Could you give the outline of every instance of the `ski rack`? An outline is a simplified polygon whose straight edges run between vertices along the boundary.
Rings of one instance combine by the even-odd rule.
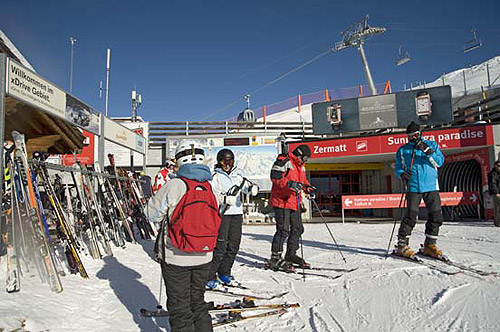
[[[45,166],[49,169],[61,171],[66,172],[80,172],[94,176],[101,176],[120,180],[124,181],[128,181],[145,182],[144,180],[135,179],[127,177],[118,176],[107,173],[93,171],[87,170],[83,170],[80,168],[76,168],[50,163],[44,161],[40,161],[32,158],[31,163],[37,165],[41,165]]]

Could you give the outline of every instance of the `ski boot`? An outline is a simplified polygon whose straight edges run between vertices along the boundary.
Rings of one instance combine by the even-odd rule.
[[[393,252],[395,255],[407,258],[412,258],[415,256],[415,252],[407,245],[403,245],[397,244]]]
[[[226,289],[217,279],[213,279],[206,282],[205,285],[206,290],[225,291],[226,291]]]
[[[237,287],[242,287],[242,284],[239,282],[235,280],[234,276],[230,275],[218,275],[218,278],[221,283],[226,286]]]
[[[441,250],[439,249],[435,243],[428,243],[423,246],[423,247],[420,251],[420,252],[422,255],[432,257],[432,258],[443,259],[443,254]]]
[[[276,271],[280,270],[286,272],[291,273],[295,272],[293,265],[289,262],[281,258],[281,253],[273,253],[271,257],[271,258],[266,265],[266,267],[274,271]]]
[[[305,269],[310,269],[311,267],[311,265],[305,261],[302,257],[300,257],[295,254],[291,255],[289,255],[285,256],[285,260],[289,262],[295,267],[297,267]]]

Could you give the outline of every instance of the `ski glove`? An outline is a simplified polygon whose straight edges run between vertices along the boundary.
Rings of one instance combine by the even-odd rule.
[[[237,196],[229,195],[225,195],[224,198],[223,203],[227,205],[235,205],[237,200]]]
[[[257,195],[259,191],[259,186],[255,184],[252,184],[250,188],[250,194],[253,196],[257,196]]]
[[[294,181],[288,181],[287,183],[287,187],[296,191],[298,191],[302,189],[304,185],[302,183]]]
[[[411,177],[411,174],[409,172],[405,171],[401,174],[401,180],[404,181],[402,182],[406,184],[410,181]]]
[[[429,147],[426,143],[421,140],[419,140],[415,145],[415,147],[419,149],[425,153],[426,155],[430,155],[435,151]]]

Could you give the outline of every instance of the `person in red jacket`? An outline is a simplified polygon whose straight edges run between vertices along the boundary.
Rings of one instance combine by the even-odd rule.
[[[304,166],[312,154],[308,145],[300,145],[292,151],[294,152],[279,155],[272,168],[271,173],[272,188],[270,202],[274,209],[276,224],[276,231],[274,235],[271,249],[272,253],[269,263],[270,268],[274,270],[284,270],[290,272],[294,270],[293,264],[300,267],[309,267],[302,257],[299,257],[296,253],[299,247],[299,240],[304,230],[301,217],[301,191],[311,192],[312,188],[307,180]],[[285,241],[287,241],[287,249],[284,259],[282,259],[282,254]]]

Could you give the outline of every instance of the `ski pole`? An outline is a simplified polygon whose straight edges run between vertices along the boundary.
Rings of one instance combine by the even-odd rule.
[[[347,262],[340,248],[327,223],[323,215],[320,210],[318,205],[315,201],[315,200],[311,198],[310,200],[314,203],[315,207],[317,208],[321,218],[327,229],[331,237],[345,264],[347,264]]]
[[[394,218],[394,222],[391,234],[390,239],[388,243],[388,247],[387,247],[385,259],[387,259],[388,255],[389,255],[390,247],[394,233],[396,227],[397,221],[398,218]],[[405,196],[406,192],[405,185],[401,196],[398,208],[398,212],[400,213],[401,205],[402,205],[403,197]]]
[[[160,312],[162,309],[161,299],[162,295],[162,282],[163,282],[162,278],[161,265],[160,267],[160,283],[159,298],[158,305],[156,307],[158,312]]]
[[[299,217],[301,217],[301,213],[300,204],[300,199],[299,195],[301,195],[300,191],[298,190],[296,190],[296,194],[297,200],[296,198],[297,204],[297,212],[299,215]],[[303,261],[305,262],[304,257],[303,245],[302,234],[300,237],[301,255]],[[302,264],[302,268],[303,272],[302,277],[303,275],[303,280],[305,283],[305,269],[304,264]],[[301,223],[302,222],[301,218],[300,219]]]
[[[398,218],[395,218],[391,234],[386,253],[385,259],[387,259],[388,255],[389,255],[390,247],[394,233]],[[404,197],[409,189],[409,183],[405,186],[404,182],[403,184],[403,193],[402,193],[398,208],[398,211],[401,215],[401,205]],[[411,181],[412,168],[415,155],[415,149],[413,149],[412,152],[411,160],[410,165],[410,179]],[[404,166],[405,170],[406,172],[406,166],[405,168]]]

